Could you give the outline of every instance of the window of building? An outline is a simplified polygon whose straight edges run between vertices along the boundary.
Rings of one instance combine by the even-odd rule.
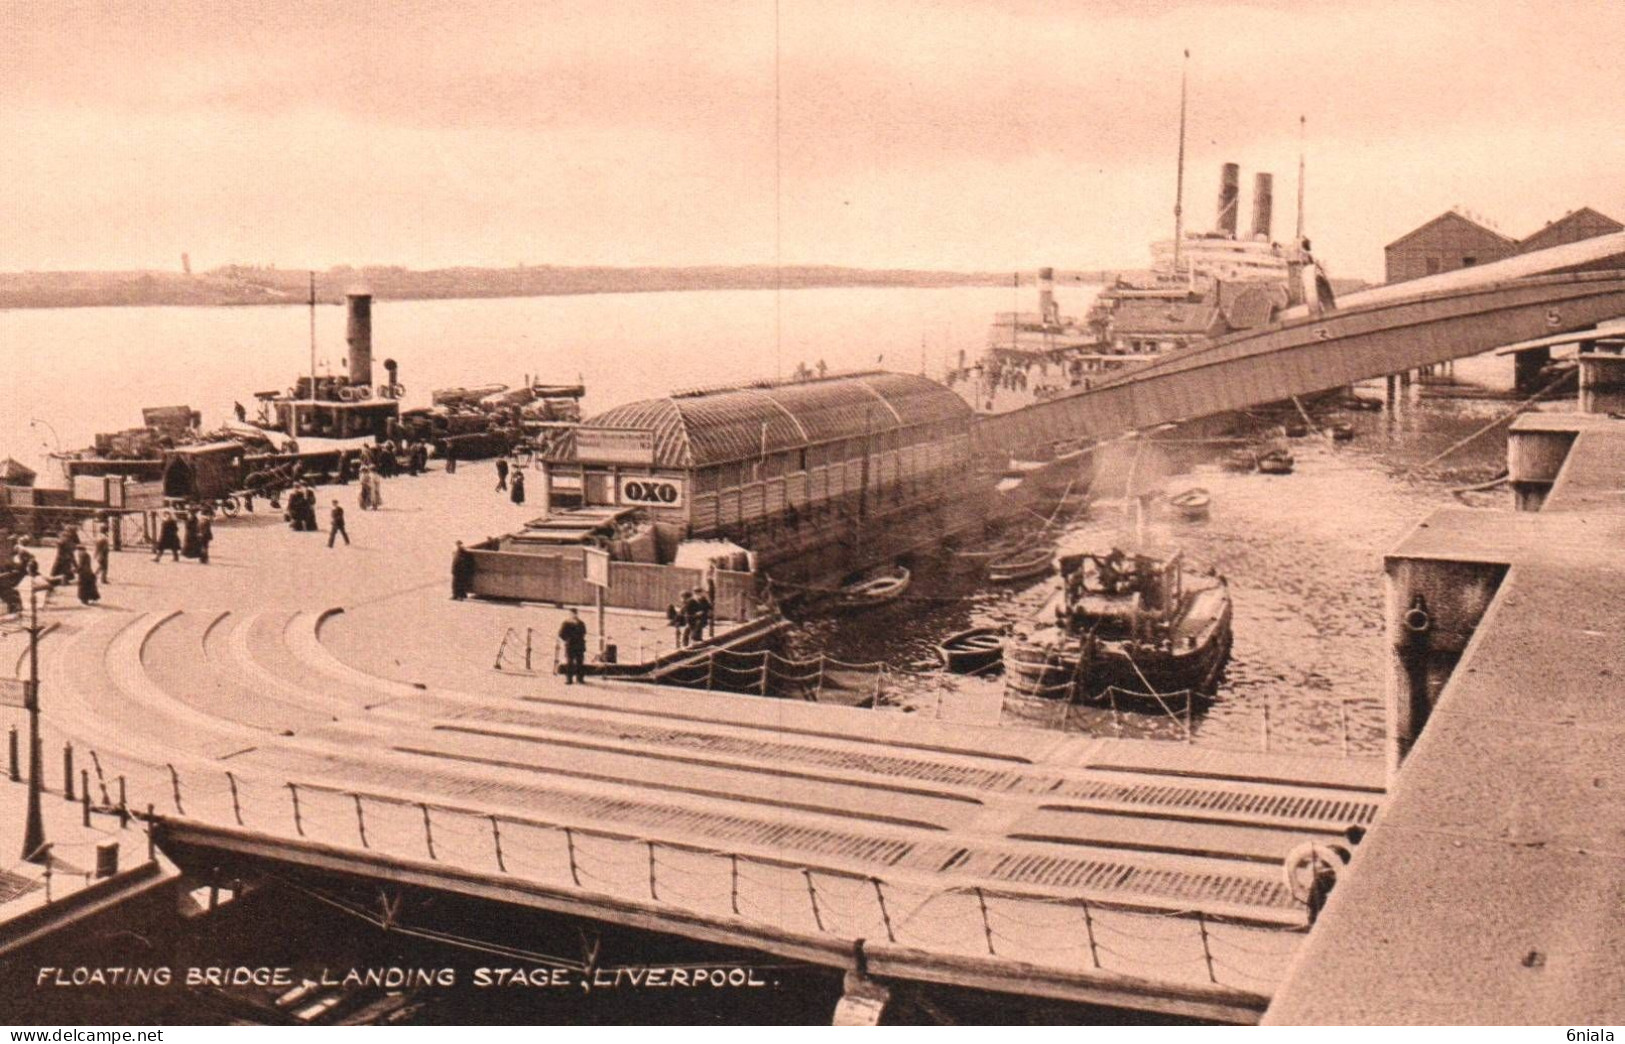
[[[1474,256],[1465,256],[1461,259],[1463,267],[1471,267],[1477,264],[1477,258]]]

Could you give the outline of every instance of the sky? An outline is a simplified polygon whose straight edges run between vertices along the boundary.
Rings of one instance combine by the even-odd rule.
[[[1451,206],[1470,209],[1517,238],[1584,204],[1625,220],[1625,141],[1617,116],[1625,90],[1625,4],[1592,0],[1249,2],[958,0],[529,0],[244,0],[112,2],[0,0],[1,270],[177,268],[185,250],[198,270],[236,262],[324,268],[333,265],[669,265],[775,263],[990,270],[1145,266],[1149,242],[1172,234],[1182,51],[1189,50],[1186,228],[1211,228],[1221,162],[1241,164],[1245,223],[1255,171],[1274,172],[1277,239],[1292,231],[1301,114],[1305,119],[1307,231],[1333,276],[1381,278],[1383,245]]]

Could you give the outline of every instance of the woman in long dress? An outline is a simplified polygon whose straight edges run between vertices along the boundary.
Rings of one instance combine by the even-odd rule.
[[[523,505],[525,501],[524,470],[516,467],[511,474],[510,499],[514,505]]]
[[[360,470],[359,481],[358,501],[360,509],[364,511],[370,509],[372,488],[372,469],[369,465],[363,464]]]
[[[81,604],[88,605],[99,602],[100,596],[96,576],[96,570],[88,550],[81,545],[76,552],[77,582],[77,595]]]
[[[378,470],[374,470],[371,475],[371,483],[372,487],[371,498],[371,506],[374,511],[381,508],[383,502],[382,493],[382,475]]]

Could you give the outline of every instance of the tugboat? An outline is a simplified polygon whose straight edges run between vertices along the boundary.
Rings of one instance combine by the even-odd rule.
[[[1180,692],[1210,698],[1232,647],[1232,603],[1226,580],[1220,575],[1187,570],[1180,553],[1161,558],[1115,550],[1105,555],[1081,554],[1061,558],[1061,584],[1033,621],[1033,629],[1006,648],[1007,687],[1017,695],[1070,701],[1099,700],[1110,688],[1116,706],[1155,705],[1161,697]]]

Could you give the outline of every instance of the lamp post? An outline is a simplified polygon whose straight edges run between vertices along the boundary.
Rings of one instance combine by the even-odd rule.
[[[29,653],[30,675],[25,697],[25,708],[28,712],[29,734],[29,769],[25,834],[21,859],[42,864],[50,859],[46,843],[41,806],[41,795],[43,779],[43,763],[39,725],[39,681],[38,648],[39,636],[37,575],[29,577]]]

